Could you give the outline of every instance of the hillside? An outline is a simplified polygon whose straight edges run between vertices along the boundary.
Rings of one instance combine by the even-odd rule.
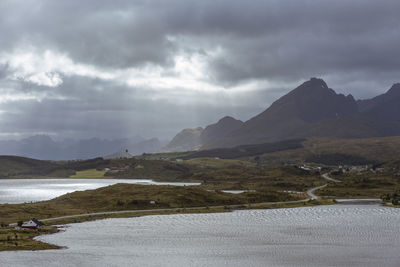
[[[27,175],[31,174],[40,175],[45,175],[54,171],[58,168],[57,164],[47,161],[36,160],[34,159],[22,157],[12,156],[0,156],[0,178],[4,178],[22,175]]]
[[[311,138],[301,142],[302,147],[300,148],[268,153],[259,156],[259,160],[261,164],[272,167],[287,163],[295,163],[299,164],[305,161],[322,163],[320,159],[327,160],[334,165],[353,165],[353,163],[369,164],[386,162],[400,156],[400,136],[396,136],[394,137],[364,138],[352,139],[313,138]],[[333,158],[335,161],[331,162]]]
[[[218,121],[217,123],[213,124],[207,126],[201,134],[200,139],[202,145],[212,142],[224,137],[225,136],[231,132],[237,129],[243,125],[243,122],[232,117],[228,116],[226,116]]]
[[[167,159],[171,160],[178,159],[191,159],[210,158],[247,160],[265,167],[275,167],[287,164],[301,164],[305,162],[328,163],[327,165],[348,165],[379,164],[400,157],[400,136],[395,136],[391,137],[355,138],[336,138],[318,137],[303,139],[297,139],[266,143],[250,145],[244,145],[231,148],[220,148],[180,153],[149,154],[139,157],[141,159],[153,160],[162,159]]]
[[[195,150],[199,148],[201,144],[200,136],[203,131],[203,128],[199,127],[197,128],[189,128],[185,129],[180,132],[166,145],[160,150],[163,152],[181,152]]]
[[[217,123],[209,125],[204,129],[200,127],[192,129],[185,129],[178,133],[172,140],[172,141],[162,148],[162,152],[180,152],[196,150],[200,149],[203,145],[208,143],[213,142],[223,137],[242,126],[243,122],[232,117],[226,116],[218,121]]]
[[[357,103],[360,112],[363,112],[371,109],[378,106],[381,106],[394,99],[400,98],[400,83],[396,83],[385,93],[381,95],[375,97],[371,99],[362,100],[358,100]]]
[[[0,156],[0,179],[9,178],[23,178],[46,177],[68,177],[71,175],[75,174],[76,171],[99,168],[103,168],[110,165],[110,161],[97,158],[81,161],[71,161],[57,162],[41,160],[15,156]]]

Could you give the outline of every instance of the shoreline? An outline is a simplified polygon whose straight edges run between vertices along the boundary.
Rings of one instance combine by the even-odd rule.
[[[269,202],[248,204],[204,207],[191,207],[171,209],[138,210],[96,213],[90,214],[80,214],[55,218],[50,218],[41,220],[45,222],[51,222],[51,224],[45,226],[51,230],[42,231],[24,230],[24,233],[30,237],[28,237],[30,245],[25,248],[23,240],[19,240],[20,244],[19,246],[11,246],[6,249],[1,250],[0,253],[6,251],[32,251],[54,249],[62,249],[62,247],[36,240],[36,237],[46,234],[52,234],[61,231],[61,226],[73,223],[80,223],[98,220],[114,218],[130,218],[154,215],[194,214],[207,213],[214,213],[231,212],[236,210],[269,209],[294,208],[321,205],[331,205],[336,204],[334,201],[325,199],[326,200],[318,200],[304,199],[306,200],[283,202]],[[1,230],[8,230],[10,234],[20,231],[14,229],[15,224],[10,224],[8,228]]]
[[[35,238],[47,234],[53,234],[64,230],[61,228],[68,224],[77,223],[81,223],[99,220],[117,218],[131,218],[156,215],[194,214],[209,213],[219,213],[230,212],[238,210],[271,209],[285,209],[307,207],[330,205],[378,205],[390,208],[398,208],[398,207],[377,201],[377,199],[341,199],[340,202],[333,199],[318,198],[320,199],[307,199],[298,201],[280,202],[269,202],[240,205],[217,206],[203,207],[192,207],[169,209],[118,211],[88,214],[80,214],[55,218],[48,218],[41,221],[50,222],[52,223],[45,227],[52,229],[49,231],[40,231],[35,232],[31,230],[24,230],[29,232],[30,236],[29,239],[36,246],[24,249],[20,247],[10,247],[10,249],[2,250],[0,252],[11,251],[31,251],[55,249],[64,249],[65,247],[40,241]],[[13,230],[14,226],[10,231],[16,231],[18,230]]]

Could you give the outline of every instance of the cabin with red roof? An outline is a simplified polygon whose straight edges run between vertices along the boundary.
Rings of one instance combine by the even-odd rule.
[[[41,227],[45,225],[44,224],[38,220],[34,218],[31,219],[31,220],[23,224],[22,224],[21,228],[24,229],[31,229],[36,230]]]

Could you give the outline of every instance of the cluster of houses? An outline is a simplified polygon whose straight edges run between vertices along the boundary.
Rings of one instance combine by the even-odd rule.
[[[299,168],[303,170],[310,171],[321,171],[322,169],[323,168],[318,166],[316,167],[312,166],[308,166],[304,164],[300,166],[296,166]]]
[[[333,168],[332,172],[349,173],[359,173],[366,172],[379,173],[383,173],[389,171],[396,171],[396,169],[378,168],[376,168],[371,165],[362,165],[358,166],[348,165],[337,165],[339,166]],[[303,170],[310,171],[321,171],[323,167],[319,166],[314,166],[305,164],[299,165],[291,164],[299,168]],[[290,164],[286,164],[286,165],[290,165]]]
[[[104,168],[104,171],[123,171],[129,169],[130,167],[131,166],[127,165],[123,167],[112,167]]]

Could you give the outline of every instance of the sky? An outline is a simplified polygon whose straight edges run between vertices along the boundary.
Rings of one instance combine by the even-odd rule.
[[[311,77],[323,78],[338,93],[351,94],[357,99],[369,98],[387,91],[393,83],[400,82],[400,0],[329,0],[319,1],[297,0],[248,0],[152,0],[107,1],[103,0],[0,0],[0,139],[18,139],[37,134],[47,134],[55,139],[100,137],[110,139],[140,135],[147,137],[172,138],[180,129],[208,125],[227,115],[246,120],[264,110],[275,100]]]

